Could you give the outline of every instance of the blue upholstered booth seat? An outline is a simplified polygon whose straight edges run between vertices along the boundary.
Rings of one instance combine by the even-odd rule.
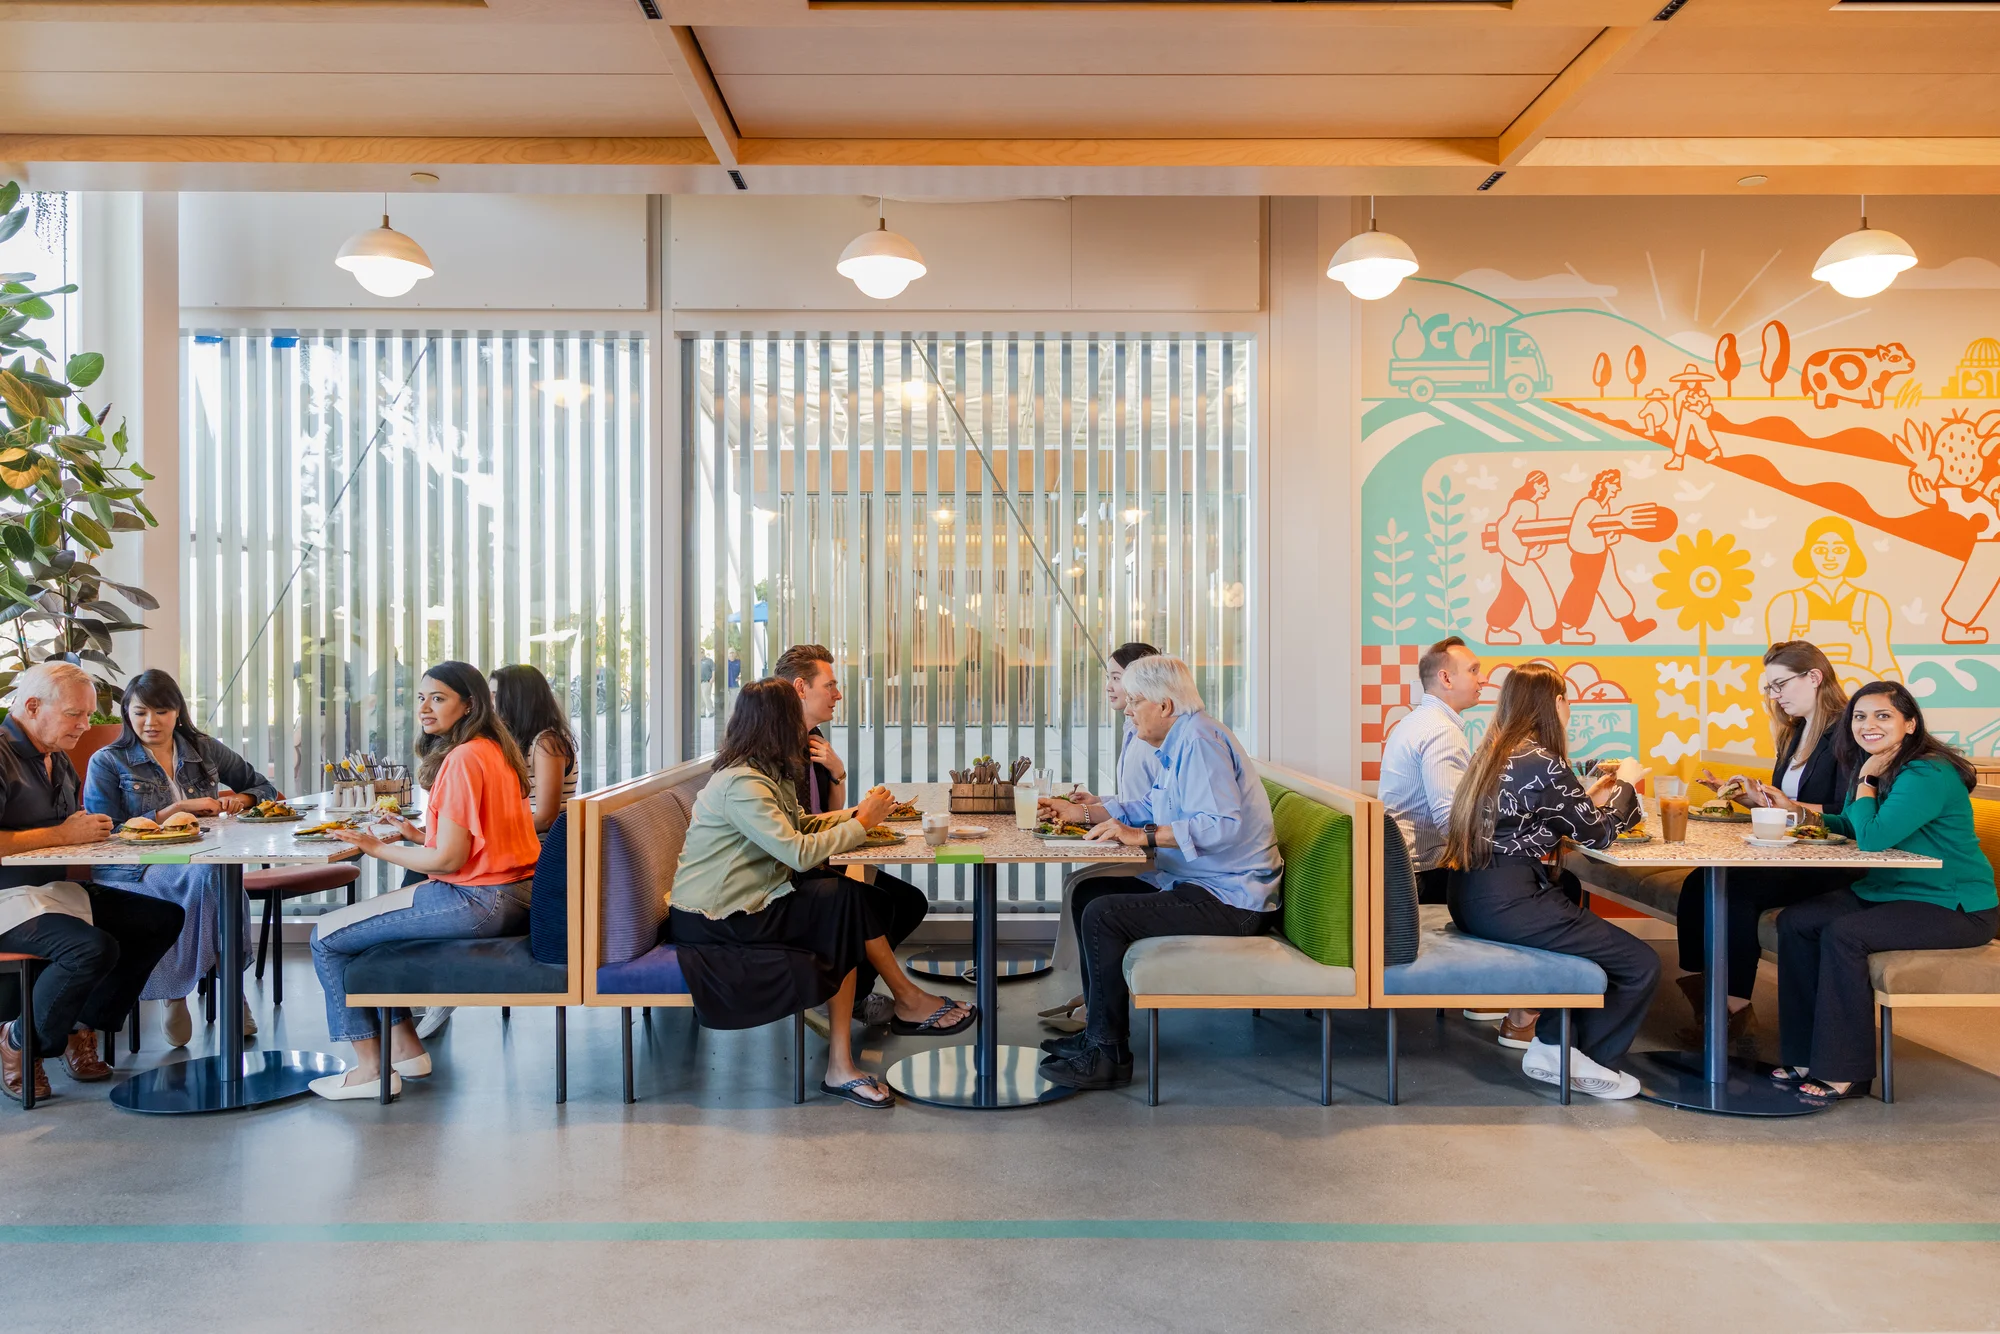
[[[688,994],[675,947],[663,943],[628,961],[600,966],[597,973],[597,990],[601,996],[655,995]]]
[[[1464,934],[1451,922],[1448,908],[1442,905],[1421,905],[1418,958],[1408,964],[1383,969],[1385,995],[1560,995],[1603,994],[1607,984],[1603,970],[1595,963],[1580,957],[1484,940]]]
[[[567,967],[538,963],[532,955],[528,936],[483,939],[415,940],[379,944],[358,957],[347,967],[346,984],[350,994],[377,995],[564,993],[567,989]]]

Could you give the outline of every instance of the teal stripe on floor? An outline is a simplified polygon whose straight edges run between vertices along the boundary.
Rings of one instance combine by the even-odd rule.
[[[0,1225],[0,1245],[63,1245],[645,1242],[741,1241],[1088,1240],[1315,1243],[1322,1244],[1538,1244],[1704,1242],[1885,1243],[2000,1242],[2000,1223],[1573,1223],[1545,1224],[1297,1223],[1213,1220],[939,1220],[565,1222],[406,1222],[290,1224],[122,1224]]]

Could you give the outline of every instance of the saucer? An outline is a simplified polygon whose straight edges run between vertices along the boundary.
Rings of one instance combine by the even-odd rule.
[[[1791,848],[1797,846],[1797,841],[1788,836],[1781,836],[1776,839],[1764,839],[1749,835],[1743,835],[1744,842],[1754,846],[1766,848]]]

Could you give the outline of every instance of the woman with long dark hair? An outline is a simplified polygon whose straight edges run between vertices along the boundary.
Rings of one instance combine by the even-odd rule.
[[[392,1094],[404,1078],[429,1075],[432,1063],[404,1010],[394,1015],[386,1058],[374,1011],[346,1005],[345,969],[354,957],[376,945],[395,940],[489,938],[523,934],[527,928],[530,886],[540,847],[529,814],[527,766],[512,736],[498,719],[484,675],[466,662],[446,661],[427,669],[418,690],[418,783],[428,791],[425,828],[399,817],[388,817],[399,842],[362,829],[336,831],[334,836],[385,862],[421,873],[428,879],[321,917],[312,942],[315,966],[325,993],[330,1037],[354,1044],[355,1068],[313,1081],[312,1090],[329,1099],[376,1098],[381,1077],[390,1078]]]
[[[1601,965],[1608,980],[1603,1009],[1580,1011],[1571,1058],[1571,1088],[1604,1099],[1628,1098],[1639,1092],[1636,1078],[1615,1068],[1640,1030],[1661,968],[1651,946],[1573,903],[1559,886],[1556,868],[1566,841],[1606,848],[1618,832],[1618,816],[1608,808],[1618,796],[1620,784],[1608,773],[1583,786],[1568,763],[1565,741],[1569,710],[1563,678],[1546,664],[1527,663],[1508,672],[1492,725],[1475,753],[1454,802],[1444,858],[1451,874],[1447,899],[1454,922],[1471,936],[1585,957]],[[1521,1062],[1524,1075],[1541,1082],[1559,1082],[1560,1015],[1545,1011]]]
[[[201,816],[241,813],[257,802],[279,798],[278,789],[243,758],[194,726],[184,694],[171,674],[156,669],[141,672],[125,686],[120,705],[122,729],[118,739],[91,756],[83,797],[84,809],[110,817],[116,827],[141,816],[158,822],[180,813]],[[215,866],[106,864],[93,868],[95,881],[174,902],[184,909],[184,924],[176,944],[153,969],[140,998],[164,1001],[163,1030],[169,1047],[186,1046],[194,1030],[187,998],[219,960],[222,869]],[[258,1032],[246,1000],[241,1020],[246,1036]],[[246,939],[237,968],[247,967],[251,952]]]
[[[1775,807],[1807,814],[1841,811],[1849,776],[1842,747],[1848,702],[1832,663],[1815,644],[1796,640],[1770,645],[1763,657],[1761,687],[1777,757],[1769,783],[1753,779],[1733,797],[1749,807]],[[1745,1036],[1753,1024],[1751,1004],[1759,957],[1758,922],[1764,912],[1798,903],[1828,891],[1831,879],[1847,874],[1834,869],[1745,868],[1730,873],[1727,983],[1730,1011],[1729,1038]],[[1678,961],[1686,974],[1677,981],[1699,1024],[1706,1021],[1706,899],[1700,870],[1686,877],[1677,906]],[[1723,782],[1704,770],[1702,782],[1712,790],[1722,791]]]
[[[1841,811],[1821,817],[1828,830],[1850,836],[1862,852],[1897,849],[1941,860],[1940,869],[1889,865],[1869,869],[1851,884],[1787,909],[1778,917],[1781,1059],[1774,1080],[1797,1086],[1802,1098],[1820,1104],[1867,1094],[1874,1060],[1874,1014],[1868,955],[1885,951],[1975,948],[1993,940],[2000,915],[1994,872],[1976,837],[1970,795],[1977,778],[1966,758],[1927,732],[1920,708],[1904,684],[1877,680],[1861,687],[1851,699],[1842,745],[1854,775],[1854,791]]]
[[[854,879],[805,875],[831,857],[858,848],[895,803],[887,787],[873,787],[853,809],[813,814],[802,812],[796,793],[807,755],[807,731],[798,691],[789,680],[773,677],[745,685],[733,705],[711,777],[696,800],[674,880],[667,932],[678,955],[699,1019],[707,1027],[754,1027],[825,1003],[829,1012],[829,1057],[821,1091],[868,1108],[889,1108],[894,1100],[886,1084],[854,1066],[851,1041],[857,970],[870,964],[888,985],[895,1005],[894,1031],[917,1036],[959,1033],[974,1021],[974,1008],[926,992],[907,976],[889,946],[875,904]]]
[[[529,778],[529,799],[537,835],[545,835],[578,788],[577,748],[574,735],[551,685],[541,671],[528,663],[501,667],[492,676],[493,703],[502,722],[519,745],[526,759]]]

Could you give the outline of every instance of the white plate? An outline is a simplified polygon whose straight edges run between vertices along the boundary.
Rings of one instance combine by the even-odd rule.
[[[1744,835],[1743,840],[1750,845],[1766,848],[1789,848],[1798,846],[1797,841],[1787,835],[1776,839],[1763,839],[1750,835]]]
[[[950,834],[953,839],[984,839],[990,832],[985,826],[965,825],[951,825]]]

